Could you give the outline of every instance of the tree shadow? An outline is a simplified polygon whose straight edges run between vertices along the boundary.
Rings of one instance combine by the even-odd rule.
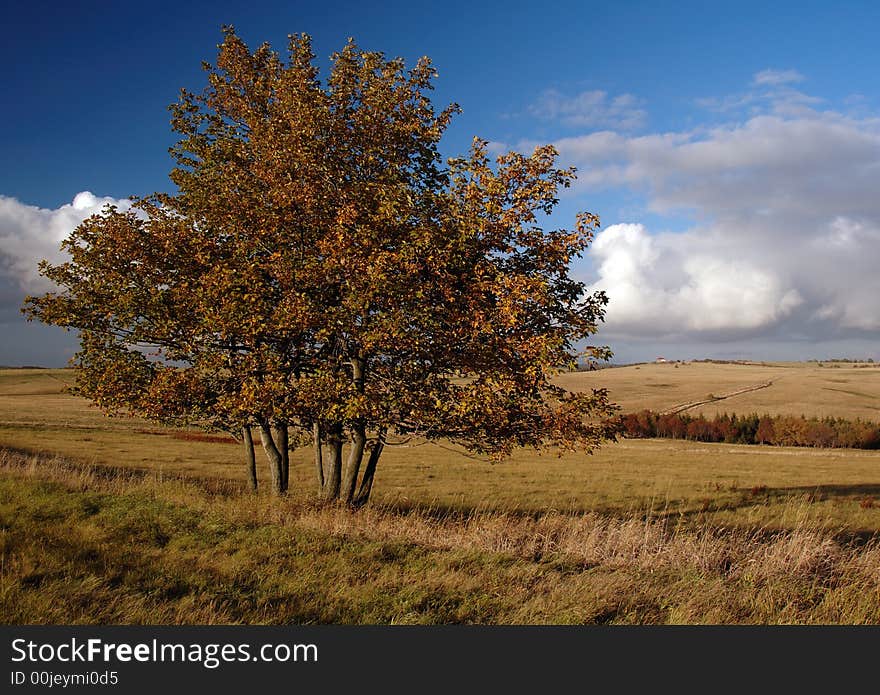
[[[857,484],[823,484],[811,486],[799,486],[771,488],[767,490],[775,494],[796,496],[801,495],[812,495],[824,499],[863,499],[876,496],[880,498],[880,483],[861,483]]]
[[[806,505],[829,501],[858,503],[865,509],[875,508],[880,509],[880,483],[857,483],[855,484],[828,484],[770,487],[761,485],[750,488],[741,488],[731,491],[740,494],[732,499],[714,501],[708,498],[703,506],[689,509],[669,510],[657,514],[658,518],[695,519],[720,512],[733,512],[769,502],[777,503],[789,501],[794,502],[803,501]],[[833,538],[841,544],[858,547],[880,540],[880,530],[874,528],[856,527],[852,526],[835,531],[831,528]],[[761,530],[770,536],[790,531],[790,529],[769,526]],[[840,523],[840,527],[844,527],[846,523]]]

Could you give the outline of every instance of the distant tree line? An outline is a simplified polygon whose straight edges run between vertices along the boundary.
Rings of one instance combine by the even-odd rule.
[[[874,359],[869,357],[864,359],[858,358],[836,358],[826,359],[822,360],[816,359],[809,360],[809,362],[820,363],[824,362],[833,363],[874,363]]]
[[[702,415],[693,416],[686,413],[662,414],[647,410],[622,415],[622,428],[625,438],[671,438],[705,442],[834,448],[880,449],[880,425],[859,419],[849,420],[842,418],[808,418],[804,416],[791,416],[719,414],[710,419]]]

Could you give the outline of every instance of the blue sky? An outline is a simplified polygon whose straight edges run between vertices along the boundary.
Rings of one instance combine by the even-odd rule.
[[[880,171],[880,96],[876,87],[880,7],[872,3],[476,3],[327,3],[276,2],[20,3],[6,9],[2,125],[0,132],[0,364],[63,364],[76,345],[71,335],[22,323],[17,311],[25,292],[42,289],[32,271],[39,257],[52,256],[64,231],[105,198],[119,199],[169,188],[171,134],[167,109],[181,87],[202,87],[201,61],[214,59],[222,24],[232,24],[253,48],[264,40],[283,50],[288,32],[309,32],[322,65],[352,35],[362,47],[413,61],[428,54],[440,72],[434,97],[438,107],[455,100],[464,108],[444,140],[444,154],[462,153],[475,134],[490,140],[498,150],[552,143],[582,172],[577,187],[566,193],[553,222],[568,227],[578,209],[599,213],[604,228],[593,251],[575,268],[580,278],[611,295],[608,319],[598,338],[611,345],[620,361],[670,357],[812,358],[854,355],[880,357],[880,287],[873,267],[880,258],[880,214],[871,185]]]

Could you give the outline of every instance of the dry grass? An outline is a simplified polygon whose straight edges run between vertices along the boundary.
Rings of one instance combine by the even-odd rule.
[[[560,375],[558,381],[567,388],[577,390],[600,386],[609,388],[612,399],[629,412],[647,408],[659,412],[671,409],[677,405],[705,400],[710,394],[718,396],[772,381],[769,387],[742,393],[729,398],[708,403],[688,411],[713,416],[717,413],[766,413],[776,415],[805,415],[809,417],[840,417],[880,421],[880,364],[873,366],[842,363],[825,363],[821,367],[813,363],[723,364],[694,362],[686,364],[650,364]]]
[[[605,447],[595,455],[537,456],[527,450],[498,465],[466,457],[451,447],[418,442],[387,448],[378,470],[374,498],[377,504],[399,507],[428,506],[468,513],[473,510],[495,511],[580,513],[590,511],[624,518],[648,511],[687,522],[703,519],[719,526],[791,527],[804,516],[813,523],[865,532],[880,530],[880,506],[864,502],[880,496],[880,452],[726,445],[664,440],[627,440]],[[241,449],[227,444],[222,436],[166,429],[136,418],[107,418],[81,400],[58,392],[62,381],[70,381],[71,374],[62,370],[0,370],[0,445],[60,456],[86,464],[118,466],[153,472],[243,482],[245,474]],[[297,493],[312,490],[312,452],[303,450],[292,453],[292,484]],[[690,365],[736,372],[736,365]],[[610,379],[630,368],[600,371]],[[655,365],[677,373],[692,368]],[[260,455],[259,474],[267,475]],[[726,386],[711,387],[721,394]],[[860,369],[859,374],[873,373],[871,369]],[[779,368],[794,372],[800,367]],[[751,494],[758,487],[764,494]]]
[[[876,540],[842,535],[806,522],[786,531],[721,529],[709,524],[681,526],[668,518],[613,518],[593,513],[525,515],[499,512],[460,514],[428,508],[374,507],[355,513],[343,508],[246,494],[234,483],[177,479],[5,452],[0,455],[0,610],[4,622],[140,623],[439,622],[531,623],[874,623],[880,621],[880,549]]]
[[[605,447],[595,456],[537,456],[525,452],[498,466],[468,458],[448,447],[418,442],[388,448],[378,471],[373,505],[358,512],[318,505],[309,497],[312,464],[307,450],[292,453],[293,495],[281,500],[245,492],[242,453],[217,435],[163,429],[139,419],[108,419],[82,401],[59,392],[68,371],[0,371],[0,534],[0,614],[6,623],[448,623],[880,623],[880,502],[880,452],[791,449],[660,440],[626,441]],[[860,379],[859,383],[828,382],[846,391],[822,391],[839,409],[847,398],[871,400],[880,370],[789,366],[771,367],[649,365],[562,378],[603,380],[622,402],[643,392],[655,394],[658,409],[710,392],[725,393],[766,378],[759,370],[780,370],[801,379]],[[811,412],[791,401],[784,412]],[[697,368],[677,386],[673,376]]]

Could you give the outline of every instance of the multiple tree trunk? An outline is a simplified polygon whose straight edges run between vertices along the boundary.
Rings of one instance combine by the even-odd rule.
[[[324,499],[330,501],[342,501],[353,506],[363,506],[369,499],[377,464],[385,444],[385,431],[380,431],[371,442],[362,427],[356,427],[350,436],[348,455],[344,456],[344,439],[341,426],[337,424],[324,431],[316,424],[313,429],[313,446],[315,457],[316,478],[318,493]],[[366,456],[366,465],[361,476],[361,469]]]
[[[371,441],[363,424],[356,424],[349,436],[347,456],[344,455],[345,433],[341,423],[334,423],[324,429],[316,422],[312,431],[317,491],[321,498],[330,501],[341,501],[358,508],[368,502],[373,484],[376,468],[386,442],[386,431],[381,429]],[[289,436],[287,423],[273,423],[263,420],[257,424],[263,449],[268,460],[272,489],[275,494],[283,494],[289,489]],[[258,487],[254,443],[251,425],[243,425],[241,431],[250,488],[255,492]]]
[[[287,491],[289,484],[289,437],[287,423],[279,423],[272,426],[265,420],[258,423],[262,446],[268,459],[273,491],[278,494],[282,494]],[[241,429],[241,438],[244,448],[249,486],[253,492],[258,489],[258,484],[252,428],[250,424],[244,424]]]

